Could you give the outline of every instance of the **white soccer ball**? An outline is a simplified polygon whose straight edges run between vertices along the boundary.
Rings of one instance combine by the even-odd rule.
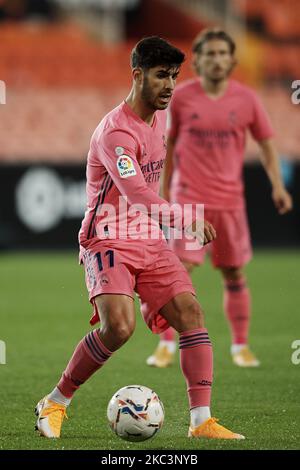
[[[108,404],[107,415],[110,426],[115,433],[122,439],[135,442],[147,440],[155,435],[163,425],[164,417],[164,407],[157,394],[148,387],[140,385],[131,385],[122,388],[115,393]]]

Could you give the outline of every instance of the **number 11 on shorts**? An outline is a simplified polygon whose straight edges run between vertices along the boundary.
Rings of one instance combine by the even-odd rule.
[[[108,260],[109,268],[114,267],[114,251],[112,250],[108,250],[104,253],[104,257],[108,258]],[[96,256],[99,270],[101,272],[104,268],[103,269],[102,253],[98,252],[95,256]]]

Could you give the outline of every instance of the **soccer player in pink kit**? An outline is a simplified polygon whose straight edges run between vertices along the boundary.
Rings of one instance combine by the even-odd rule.
[[[159,175],[166,154],[165,138],[166,109],[171,98],[180,66],[184,59],[184,54],[161,38],[151,37],[140,41],[133,50],[131,58],[133,85],[131,92],[124,102],[104,117],[92,137],[87,166],[87,188],[88,206],[79,236],[80,244],[80,256],[85,268],[89,297],[94,307],[93,325],[100,319],[100,327],[93,330],[83,338],[77,346],[57,385],[51,393],[40,400],[36,407],[37,427],[41,435],[50,438],[60,437],[63,418],[75,392],[94,373],[130,338],[135,328],[134,291],[139,294],[142,313],[147,324],[155,332],[161,332],[170,325],[179,332],[182,371],[186,381],[191,411],[189,436],[231,439],[243,439],[241,435],[232,432],[220,425],[210,416],[210,403],[213,367],[212,358],[212,346],[204,324],[202,311],[196,299],[189,275],[167,243],[163,236],[157,238],[145,236],[145,225],[141,224],[142,237],[138,238],[129,236],[140,219],[131,208],[138,202],[151,227],[155,222],[159,226],[160,218],[150,217],[150,205],[164,203],[169,209],[169,204],[158,196]],[[212,224],[204,221],[204,229],[201,234],[195,220],[191,225],[197,238],[207,243],[217,238]],[[183,218],[174,215],[169,224],[190,232],[190,226],[185,227]],[[127,208],[124,213],[120,208],[120,198]]]
[[[277,154],[272,138],[273,133],[268,117],[255,93],[249,88],[229,78],[231,72],[235,64],[235,43],[227,33],[218,29],[206,30],[197,37],[193,44],[194,64],[198,77],[180,84],[175,91],[170,107],[171,123],[168,138],[168,148],[163,181],[163,196],[166,200],[182,204],[200,201],[205,204],[205,218],[211,222],[217,231],[218,237],[210,247],[205,247],[199,251],[185,251],[184,240],[172,240],[170,243],[190,274],[195,266],[203,263],[206,250],[211,247],[211,257],[213,265],[221,271],[224,282],[224,309],[231,329],[232,339],[231,354],[235,364],[242,367],[256,367],[260,364],[248,345],[248,338],[250,315],[250,295],[243,269],[244,265],[251,259],[252,253],[245,207],[242,174],[246,137],[248,128],[262,150],[262,161],[272,186],[272,198],[279,213],[284,214],[292,208],[292,199],[284,187],[280,173]],[[167,329],[161,336],[161,340],[154,354],[147,359],[147,364],[164,368],[173,362],[176,345],[174,329]]]

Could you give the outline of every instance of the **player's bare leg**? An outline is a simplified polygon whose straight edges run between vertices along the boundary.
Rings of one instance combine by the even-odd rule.
[[[161,309],[160,313],[179,334],[180,361],[183,374],[186,380],[190,407],[190,420],[189,437],[227,439],[244,439],[242,435],[234,433],[222,426],[218,424],[216,419],[211,417],[210,410],[211,390],[213,375],[213,361],[212,346],[208,336],[207,330],[204,326],[204,316],[201,307],[192,294],[188,293],[184,293],[176,296]]]
[[[104,365],[114,351],[120,348],[131,336],[135,328],[135,316],[134,303],[131,297],[124,295],[105,295],[104,294],[95,298],[95,300],[101,322],[101,328],[93,330],[82,339],[77,346],[59,382],[52,392],[41,400],[37,405],[35,412],[38,417],[36,427],[42,436],[50,438],[56,438],[60,437],[63,420],[66,416],[66,408],[70,403],[75,392],[93,374]]]
[[[146,364],[150,366],[160,368],[164,368],[170,366],[174,363],[175,355],[177,347],[177,335],[175,330],[171,326],[169,328],[159,335],[160,339],[158,344],[155,350],[152,355],[147,358]],[[182,261],[182,264],[185,266],[190,276],[195,266],[193,263]]]
[[[260,363],[248,346],[248,338],[249,332],[251,303],[250,294],[242,268],[238,267],[233,267],[231,268],[220,268],[224,279],[224,310],[230,326],[232,338],[232,342],[231,351],[233,363],[241,367],[257,367]]]

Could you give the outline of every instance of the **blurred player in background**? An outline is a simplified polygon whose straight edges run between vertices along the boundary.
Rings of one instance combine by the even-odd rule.
[[[88,206],[80,233],[80,255],[85,267],[87,285],[90,300],[94,306],[93,324],[101,319],[101,328],[93,330],[81,340],[54,390],[36,405],[37,427],[41,435],[49,438],[60,437],[62,422],[75,391],[93,374],[103,366],[113,353],[129,339],[135,328],[134,290],[140,295],[142,315],[153,332],[161,332],[171,324],[179,333],[182,371],[186,380],[191,412],[189,436],[231,439],[243,439],[241,435],[232,432],[217,423],[210,415],[210,403],[213,367],[212,360],[212,346],[203,322],[203,313],[194,295],[194,290],[188,274],[176,255],[168,246],[160,230],[160,238],[149,237],[148,227],[155,224],[159,230],[160,219],[156,220],[149,216],[151,204],[163,204],[169,211],[170,205],[158,196],[159,174],[166,152],[165,139],[166,109],[171,98],[180,66],[184,59],[184,53],[156,36],[140,41],[133,50],[131,60],[133,79],[133,87],[126,101],[105,116],[93,135],[87,163],[87,188]],[[136,218],[130,210],[135,203],[144,204],[146,224],[141,226],[142,235],[139,239],[129,237]],[[210,223],[204,223],[204,231],[195,231],[196,238],[204,236],[204,244],[212,241],[217,235]],[[182,218],[175,217],[169,222],[181,230],[188,230]],[[105,203],[105,210],[115,209],[117,217],[107,218],[101,211]],[[126,196],[129,210],[119,211],[120,198],[123,202]],[[128,223],[124,225],[124,215]],[[192,222],[193,229],[198,224]]]
[[[163,196],[166,200],[183,204],[200,202],[205,204],[205,219],[211,222],[217,231],[218,237],[211,246],[211,258],[213,265],[221,271],[224,283],[224,309],[230,326],[232,338],[231,352],[233,361],[236,365],[243,367],[257,367],[260,363],[248,346],[250,314],[250,294],[243,268],[252,255],[243,188],[242,171],[246,140],[246,133],[248,128],[260,147],[262,162],[272,186],[272,197],[279,214],[284,214],[292,209],[292,199],[285,189],[280,173],[278,156],[272,138],[273,132],[267,115],[254,91],[234,80],[230,79],[230,75],[236,63],[234,40],[225,32],[216,28],[202,32],[193,43],[194,60],[193,64],[198,77],[180,84],[175,91],[170,107],[171,125],[169,130],[167,155],[163,181]],[[147,364],[158,367],[165,367],[172,364],[176,347],[175,331],[170,329],[161,334],[160,342],[154,354],[147,359]],[[172,240],[171,245],[191,275],[195,266],[202,264],[207,250],[206,247],[199,251],[185,251],[185,240]]]

